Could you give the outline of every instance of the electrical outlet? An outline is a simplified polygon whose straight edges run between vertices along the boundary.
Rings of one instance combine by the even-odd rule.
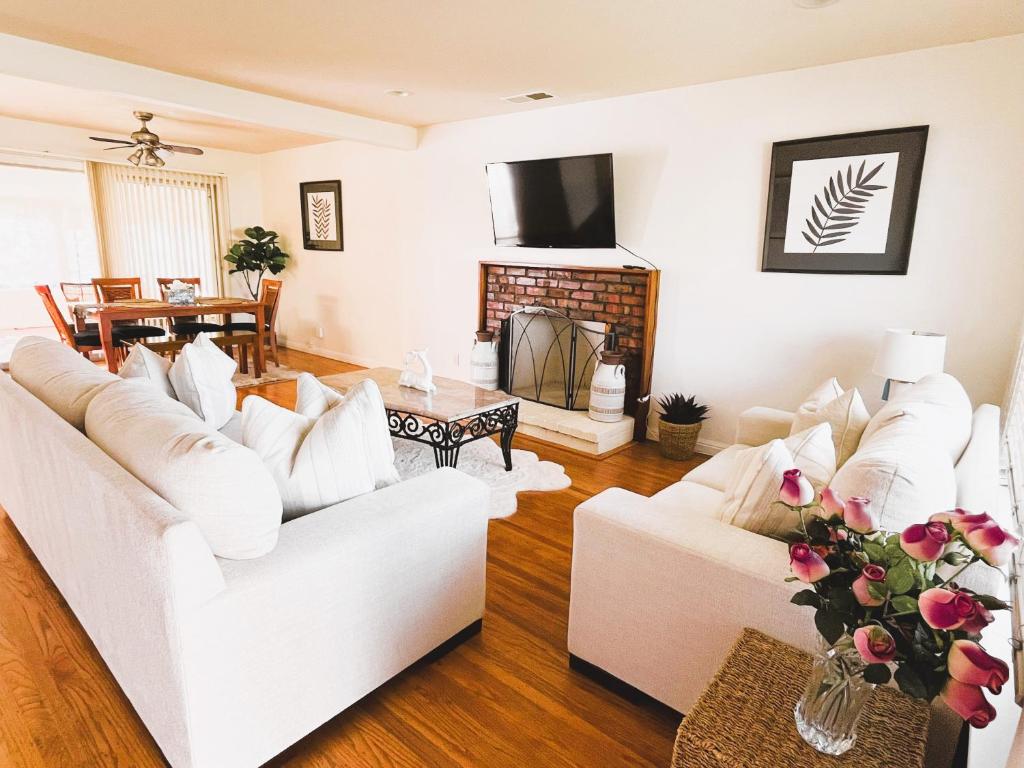
[[[315,335],[317,339],[323,339],[325,336],[325,332],[323,327],[318,326],[315,330]]]
[[[461,353],[457,352],[456,352],[454,356],[454,362],[457,368],[461,365]]]

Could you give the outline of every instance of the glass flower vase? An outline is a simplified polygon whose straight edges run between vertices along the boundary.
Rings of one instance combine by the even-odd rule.
[[[832,647],[823,642],[813,660],[813,667],[803,695],[793,710],[797,729],[805,741],[820,752],[831,755],[840,755],[852,748],[856,741],[858,720],[875,686],[864,679],[863,672],[866,665],[849,636],[844,636]]]

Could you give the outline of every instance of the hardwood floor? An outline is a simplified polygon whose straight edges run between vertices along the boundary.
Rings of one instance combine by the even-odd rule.
[[[517,766],[668,766],[678,718],[658,704],[630,702],[568,667],[566,644],[573,509],[580,501],[610,486],[620,486],[648,495],[675,481],[695,464],[664,461],[652,444],[635,445],[602,461],[519,437],[514,444],[564,465],[574,485],[560,492],[520,494],[518,512],[508,519],[492,521],[489,532],[487,608],[482,632],[438,660],[408,670],[268,763],[272,766],[353,766]],[[0,768],[74,766],[164,766],[159,750],[80,626],[6,515],[0,509]],[[357,367],[298,352],[284,350],[281,363],[321,375]],[[294,403],[294,381],[241,389],[239,399],[255,393],[289,407]]]

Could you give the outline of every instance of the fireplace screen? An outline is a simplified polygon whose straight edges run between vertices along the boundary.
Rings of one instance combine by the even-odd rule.
[[[507,340],[501,365],[504,388],[511,394],[526,399],[570,410],[586,410],[589,404],[590,382],[601,351],[606,343],[606,325],[598,322],[576,321],[553,309],[542,307],[524,307],[514,311],[504,323],[503,339]]]

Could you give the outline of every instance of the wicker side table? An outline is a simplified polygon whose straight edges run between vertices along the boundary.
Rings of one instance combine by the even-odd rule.
[[[805,743],[796,731],[792,711],[803,690],[812,665],[810,655],[750,628],[744,630],[720,670],[679,726],[671,768],[894,768],[923,768],[930,713],[930,707],[889,687],[877,687],[862,714],[855,746],[839,758],[821,754]]]

